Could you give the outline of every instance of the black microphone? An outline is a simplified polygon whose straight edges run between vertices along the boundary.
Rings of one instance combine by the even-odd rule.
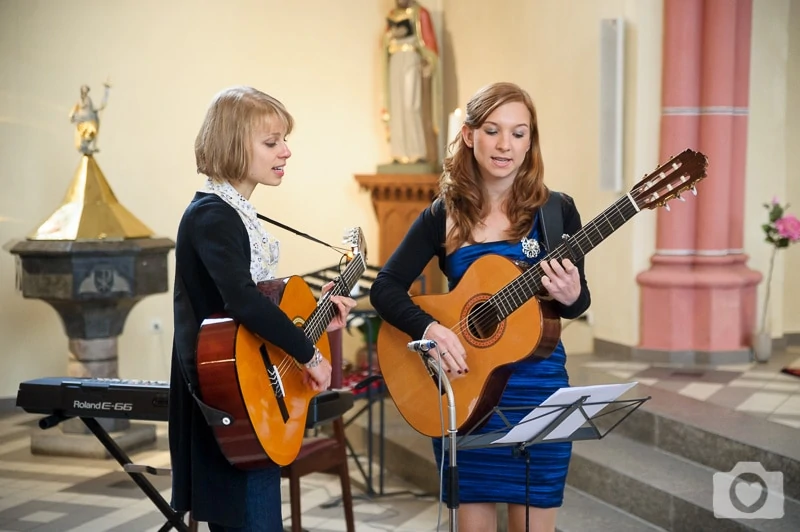
[[[433,340],[422,339],[424,340],[420,340],[409,342],[407,345],[408,350],[413,351],[420,353],[426,353],[432,348],[436,347],[437,343]]]

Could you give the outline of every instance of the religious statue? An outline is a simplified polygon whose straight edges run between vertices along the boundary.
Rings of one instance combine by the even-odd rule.
[[[391,154],[394,163],[405,165],[420,163],[436,164],[438,157],[438,138],[441,119],[441,70],[435,33],[429,12],[414,0],[396,0],[396,6],[388,13],[386,30],[383,39],[383,103],[382,118],[386,125]]]
[[[70,122],[76,124],[75,141],[76,149],[86,155],[90,155],[100,150],[96,146],[96,139],[99,132],[99,112],[103,110],[106,106],[111,86],[109,82],[104,83],[105,91],[102,101],[99,107],[95,108],[89,94],[90,89],[88,85],[82,85],[80,89],[80,99],[73,107],[69,115]]]

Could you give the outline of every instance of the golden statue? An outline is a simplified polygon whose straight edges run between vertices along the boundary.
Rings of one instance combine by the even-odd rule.
[[[69,114],[70,122],[76,124],[76,147],[82,156],[65,195],[60,205],[41,225],[28,235],[28,240],[92,241],[99,240],[119,240],[135,238],[150,238],[154,233],[119,202],[93,155],[99,151],[96,146],[96,140],[99,129],[99,114],[106,106],[111,83],[105,82],[105,94],[100,106],[95,108],[89,94],[89,86],[83,85],[80,90],[81,98],[74,106]]]
[[[96,144],[96,139],[99,132],[99,112],[105,108],[108,100],[109,92],[111,86],[109,82],[104,83],[105,91],[103,99],[99,107],[95,108],[89,94],[90,89],[88,85],[82,85],[80,89],[80,99],[73,107],[69,115],[70,123],[76,123],[75,141],[76,149],[85,155],[90,155],[98,151]]]
[[[383,39],[383,104],[382,117],[387,127],[387,136],[393,161],[401,164],[436,163],[438,159],[438,143],[439,127],[442,118],[441,107],[442,84],[438,49],[433,26],[429,12],[414,0],[396,0],[396,6],[388,13],[386,30]]]

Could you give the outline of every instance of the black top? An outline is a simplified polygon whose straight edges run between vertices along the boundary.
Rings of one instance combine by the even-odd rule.
[[[314,346],[301,329],[295,326],[277,305],[260,293],[251,277],[250,268],[251,255],[249,235],[236,210],[214,194],[198,192],[186,210],[179,225],[175,248],[176,264],[174,295],[174,335],[169,407],[169,440],[173,480],[172,503],[177,511],[192,511],[194,519],[234,527],[244,525],[247,472],[232,467],[223,455],[210,428],[189,391],[185,375],[198,395],[195,346],[201,322],[207,315],[226,313],[250,330],[293,356],[301,363],[309,362],[314,353]]]
[[[408,293],[410,287],[434,256],[438,257],[439,268],[447,275],[445,264],[446,213],[443,202],[436,200],[419,215],[400,244],[378,274],[370,292],[370,299],[373,306],[382,318],[414,339],[421,339],[427,326],[437,318],[428,314],[413,302]],[[584,272],[584,260],[580,259],[576,264],[579,271],[581,290],[579,297],[573,304],[568,306],[554,301],[561,318],[572,319],[578,317],[589,308],[591,300]],[[576,233],[582,226],[580,216],[572,198],[564,193],[560,193],[564,232],[571,235]],[[544,235],[544,228],[540,227],[540,233]]]

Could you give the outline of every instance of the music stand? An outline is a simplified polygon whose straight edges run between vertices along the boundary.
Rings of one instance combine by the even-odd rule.
[[[618,400],[620,396],[639,383],[627,383],[561,388],[537,406],[494,408],[475,425],[480,428],[493,413],[499,415],[506,427],[481,434],[473,434],[477,428],[472,429],[462,436],[458,437],[457,448],[468,449],[495,447],[512,447],[513,456],[523,457],[526,461],[526,530],[529,530],[529,483],[530,458],[527,447],[541,443],[570,442],[603,438],[651,397],[634,399]],[[625,413],[603,431],[594,421],[618,412]],[[515,425],[511,423],[505,413],[514,410],[531,410]],[[607,412],[601,412],[610,405],[619,405]]]

